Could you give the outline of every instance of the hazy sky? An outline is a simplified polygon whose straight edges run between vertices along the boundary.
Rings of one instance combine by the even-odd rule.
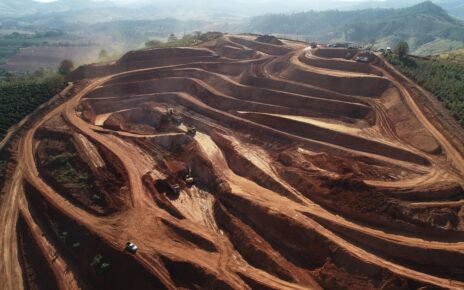
[[[120,3],[143,2],[146,3],[155,3],[158,1],[154,0],[110,0],[111,2]],[[337,1],[349,1],[356,2],[367,1],[371,1],[369,0],[324,0],[307,0],[307,2],[312,3],[318,3],[330,1],[334,2]],[[57,0],[36,0],[34,1],[41,2],[53,2]],[[373,0],[376,1],[386,1],[384,0]],[[95,1],[104,1],[102,0],[92,0]],[[254,0],[248,0],[252,2]],[[218,1],[216,0],[211,0],[214,1]]]

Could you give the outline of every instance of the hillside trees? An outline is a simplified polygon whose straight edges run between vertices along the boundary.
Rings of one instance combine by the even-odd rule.
[[[60,64],[59,68],[58,69],[59,74],[63,75],[61,76],[65,76],[69,75],[74,68],[74,65],[72,61],[70,60],[63,60]]]
[[[428,60],[409,57],[400,58],[394,55],[391,55],[386,58],[402,72],[423,87],[434,94],[445,106],[459,123],[464,127],[464,64],[462,63],[436,59]]]
[[[36,109],[41,104],[47,101],[64,88],[65,84],[62,76],[58,75],[48,75],[43,77],[35,76],[29,76],[21,78],[12,78],[8,81],[0,81],[0,140],[6,135],[8,128],[17,123],[24,117]]]
[[[398,43],[395,50],[396,54],[398,54],[399,57],[403,59],[405,57],[409,54],[409,45],[406,41],[402,41]]]
[[[104,59],[108,57],[108,54],[106,50],[105,49],[101,49],[103,50],[100,50],[99,55],[99,59]]]
[[[169,43],[174,42],[175,42],[179,39],[174,35],[176,34],[171,33],[168,38],[167,42]]]

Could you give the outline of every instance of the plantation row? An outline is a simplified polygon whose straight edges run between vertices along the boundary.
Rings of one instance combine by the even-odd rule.
[[[387,57],[390,63],[394,65],[403,73],[415,81],[420,85],[435,95],[443,103],[461,125],[464,126],[464,64],[442,60],[430,60],[414,59],[409,57],[403,58],[393,55]]]
[[[61,90],[62,90],[65,84],[62,77],[58,76],[50,76],[45,78],[25,80],[27,79],[21,79],[10,81],[0,81],[0,140],[6,135],[8,128],[17,123],[24,117],[36,109],[41,104],[48,100]]]

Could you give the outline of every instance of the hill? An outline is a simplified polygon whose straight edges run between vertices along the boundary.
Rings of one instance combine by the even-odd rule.
[[[436,0],[435,2],[446,10],[452,15],[460,18],[464,19],[464,1],[460,0]]]
[[[0,219],[5,230],[0,231],[1,248],[0,263],[16,271],[0,271],[3,289],[59,289],[60,284],[85,289],[228,289],[442,289],[464,289],[464,253],[460,252],[464,233],[462,207],[464,176],[464,148],[459,127],[455,127],[409,80],[403,78],[380,58],[371,64],[353,61],[362,52],[351,49],[320,48],[308,50],[305,43],[285,41],[278,46],[276,38],[215,33],[208,41],[192,47],[133,50],[112,64],[87,66],[78,69],[87,80],[73,83],[59,103],[47,107],[32,116],[10,145],[7,163],[0,161]],[[12,113],[22,109],[24,102],[10,108]]]
[[[445,55],[441,55],[431,59],[426,59],[409,57],[402,59],[394,55],[389,56],[388,60],[402,72],[423,87],[434,94],[445,106],[459,123],[464,127],[464,101],[463,97],[464,87],[464,78],[462,73],[464,70],[464,50],[453,52]]]
[[[409,42],[413,53],[428,54],[464,47],[464,23],[448,14],[445,10],[429,1],[406,8],[396,9],[366,9],[354,11],[343,11],[333,10],[320,12],[314,11],[292,14],[277,14],[253,17],[242,30],[258,33],[275,34],[283,34],[304,36],[309,39],[316,39],[322,41],[350,41],[362,43],[369,42],[376,38],[378,46],[392,46],[402,39]]]

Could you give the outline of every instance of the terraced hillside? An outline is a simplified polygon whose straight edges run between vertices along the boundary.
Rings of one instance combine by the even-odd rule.
[[[66,102],[51,109],[28,129],[17,144],[16,167],[10,170],[0,210],[1,238],[0,280],[4,289],[415,289],[464,289],[464,189],[464,165],[462,140],[457,130],[451,134],[446,120],[439,120],[433,108],[418,101],[420,91],[376,55],[370,64],[353,61],[360,51],[328,48],[308,49],[304,43],[283,41],[282,45],[256,41],[253,36],[228,35],[192,48],[156,49],[129,53],[112,65],[84,67],[75,72],[75,79],[90,78],[74,84],[80,90]],[[124,250],[128,240],[139,247],[135,255]]]

